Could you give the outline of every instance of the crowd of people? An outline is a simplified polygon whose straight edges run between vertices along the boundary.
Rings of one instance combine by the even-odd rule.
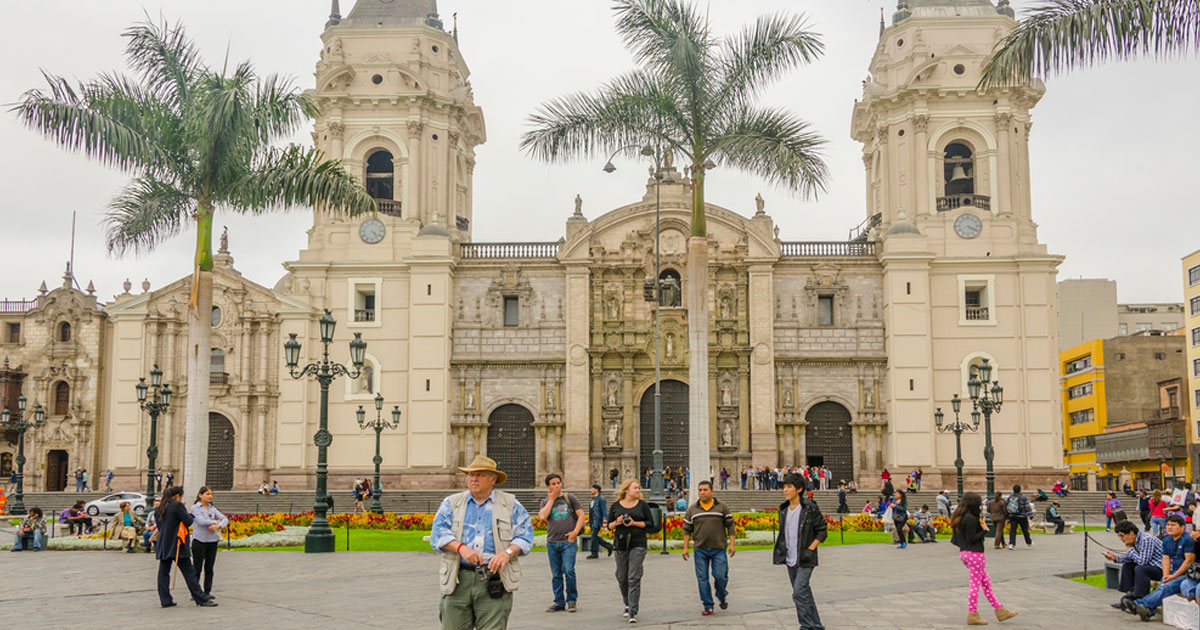
[[[1200,596],[1200,566],[1196,562],[1196,549],[1200,544],[1200,532],[1193,523],[1193,516],[1196,512],[1198,496],[1187,483],[1168,495],[1156,489],[1150,493],[1143,489],[1134,493],[1126,483],[1125,494],[1136,498],[1142,528],[1129,517],[1115,491],[1108,491],[1105,501],[1106,530],[1115,532],[1125,548],[1124,552],[1104,551],[1106,559],[1120,564],[1119,590],[1124,594],[1112,607],[1130,614],[1135,614],[1143,621],[1149,621],[1155,617],[1165,598],[1176,595],[1195,602]],[[1158,582],[1158,586],[1152,589],[1152,582]]]

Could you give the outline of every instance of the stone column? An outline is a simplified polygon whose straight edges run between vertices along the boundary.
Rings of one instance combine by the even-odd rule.
[[[775,449],[775,369],[773,351],[774,334],[773,327],[774,318],[773,271],[771,265],[753,265],[749,271],[749,321],[751,353],[748,397],[750,410],[749,417],[749,431],[752,466],[772,465],[779,459]]]
[[[912,210],[910,215],[914,219],[919,214],[936,214],[936,202],[930,194],[929,167],[930,159],[929,155],[927,133],[929,118],[927,114],[918,114],[913,120],[915,135],[915,145],[912,153],[915,164],[915,176],[916,206]]]
[[[565,433],[563,443],[563,455],[564,481],[567,487],[577,488],[587,486],[589,464],[589,434],[590,418],[589,409],[591,381],[589,374],[589,356],[587,350],[590,344],[590,271],[586,264],[570,265],[566,271],[566,344],[567,360],[564,389],[561,399],[565,420]]]
[[[404,192],[407,198],[404,207],[408,209],[406,213],[407,217],[420,219],[423,223],[427,221],[422,211],[422,174],[424,170],[421,163],[421,151],[424,124],[416,121],[408,121],[408,180],[410,184]]]
[[[1012,116],[1008,113],[997,113],[994,118],[998,141],[998,172],[992,174],[993,180],[997,182],[998,196],[992,203],[992,211],[995,215],[999,213],[1008,214],[1013,212],[1012,203],[1011,177],[1013,170],[1013,163],[1009,128],[1012,123]]]

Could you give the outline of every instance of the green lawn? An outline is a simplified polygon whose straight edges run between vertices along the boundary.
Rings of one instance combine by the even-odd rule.
[[[429,533],[422,531],[408,531],[353,529],[350,533],[350,543],[349,547],[351,551],[430,551],[429,543],[422,539]],[[882,543],[890,543],[891,535],[883,532],[845,532],[845,543],[838,532],[831,532],[824,546]],[[235,549],[235,551],[304,551],[302,546]],[[335,528],[336,542],[335,550],[340,551],[346,550],[346,528]],[[755,550],[770,549],[771,545],[742,545],[739,550]],[[661,549],[661,541],[650,541],[650,550]],[[545,551],[544,547],[535,547],[533,551]],[[944,537],[940,539],[948,544],[948,537]],[[672,553],[678,553],[682,550],[674,549]]]
[[[1073,581],[1080,582],[1099,588],[1106,588],[1105,579],[1105,573],[1102,571],[1090,574],[1086,579],[1081,576],[1070,578]]]

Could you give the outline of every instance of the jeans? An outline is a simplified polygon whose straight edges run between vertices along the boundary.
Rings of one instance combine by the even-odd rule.
[[[1198,596],[1197,590],[1200,589],[1200,583],[1187,578],[1183,578],[1182,581],[1179,594],[1184,597],[1194,598]]]
[[[1161,566],[1137,565],[1133,562],[1128,561],[1123,563],[1120,573],[1119,591],[1125,593],[1127,597],[1131,597],[1135,599],[1143,597],[1149,594],[1151,581],[1158,581],[1163,577]]]
[[[1048,519],[1047,522],[1055,524],[1056,528],[1054,534],[1062,534],[1064,530],[1065,526],[1065,522],[1061,517],[1056,519]]]
[[[1144,597],[1136,600],[1135,603],[1144,605],[1152,615],[1164,599],[1169,596],[1181,594],[1183,583],[1186,579],[1181,576],[1162,584],[1152,592]]]
[[[1151,533],[1156,536],[1160,536],[1165,535],[1165,530],[1166,516],[1162,517],[1151,517]]]
[[[723,491],[727,489],[727,478],[722,478],[720,482],[720,487]]]
[[[39,550],[45,549],[45,542],[43,533],[39,530],[34,530],[32,533],[33,540],[32,545],[33,548]],[[23,537],[18,533],[15,537],[15,541],[12,550],[15,551],[20,551],[24,550]]]
[[[555,604],[564,607],[566,603],[574,602],[578,599],[575,568],[577,547],[575,542],[547,542],[547,549],[552,577],[552,585]]]
[[[153,548],[151,544],[150,539],[154,532],[154,531],[148,529],[144,529],[142,533],[143,545],[153,551]]]
[[[694,552],[693,562],[698,585],[701,602],[706,610],[711,610],[714,604],[712,591],[709,581],[710,565],[717,599],[721,601],[725,600],[727,596],[728,572],[728,557],[725,549],[713,548],[696,548]]]
[[[910,527],[923,542],[928,540],[932,541],[936,540],[936,530],[930,525],[914,525]]]
[[[1021,529],[1026,545],[1032,545],[1032,540],[1030,534],[1028,517],[1022,516],[1014,516],[1010,515],[1007,520],[1010,522],[1009,539],[1010,546],[1015,545],[1018,527]]]
[[[604,540],[601,536],[601,528],[599,522],[593,522],[590,528],[591,532],[590,539],[590,556],[598,556],[600,547],[610,551],[613,549],[612,544]]]
[[[1111,525],[1113,519],[1111,515],[1106,515],[1106,530],[1111,529]]]
[[[811,576],[815,567],[788,566],[788,575],[793,589],[792,598],[795,605],[801,630],[825,630],[821,622],[810,585]]]
[[[647,547],[635,547],[625,551],[616,551],[616,569],[615,574],[625,607],[633,617],[637,615],[640,599],[640,587],[644,569],[644,563]]]

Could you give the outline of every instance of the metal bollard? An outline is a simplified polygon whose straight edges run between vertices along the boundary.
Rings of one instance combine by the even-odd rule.
[[[1084,540],[1083,576],[1086,582],[1088,571],[1088,540],[1089,534],[1086,528],[1086,510],[1081,510],[1081,517]]]
[[[102,539],[102,548],[107,551],[108,527],[109,520],[104,520],[104,533]]]

